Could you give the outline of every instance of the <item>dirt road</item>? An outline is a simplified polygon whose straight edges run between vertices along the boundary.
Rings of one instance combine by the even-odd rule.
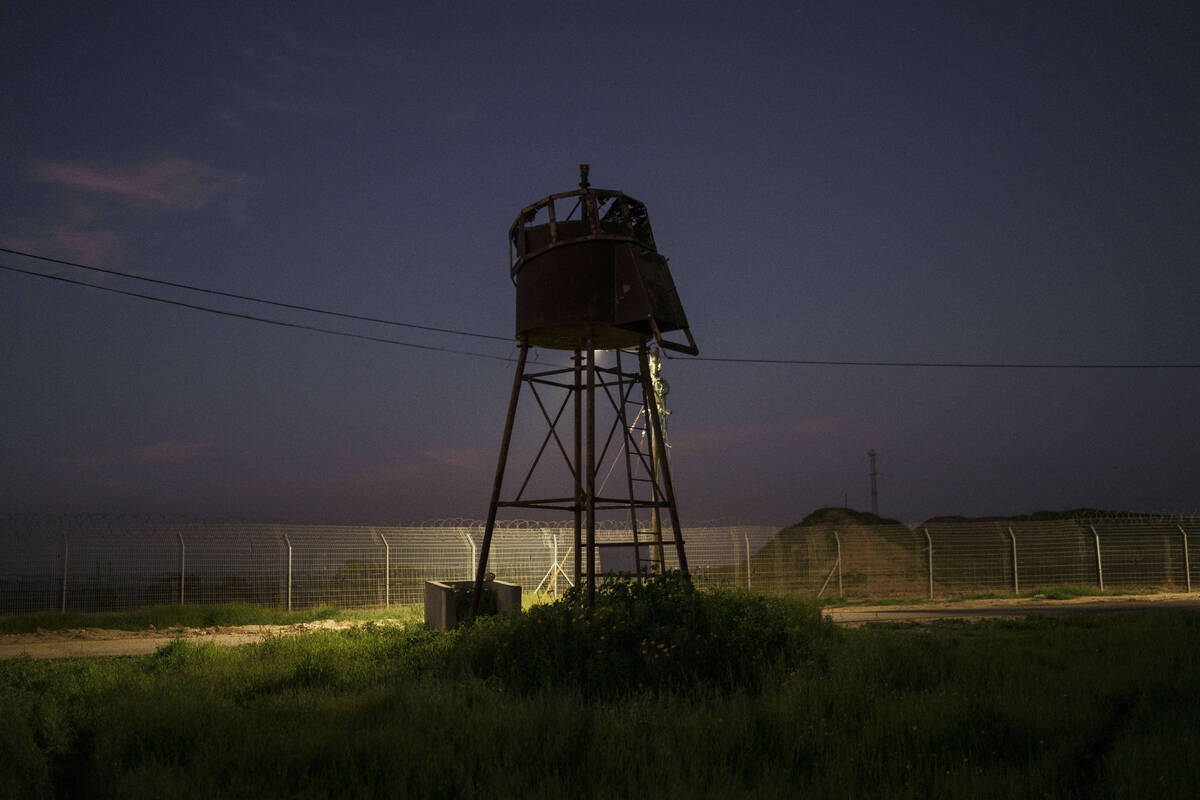
[[[0,660],[26,655],[35,658],[60,658],[146,655],[178,638],[232,646],[261,641],[268,636],[297,635],[319,630],[343,629],[364,623],[353,621],[334,621],[326,620],[285,626],[256,625],[133,631],[112,630],[96,628],[0,635]],[[825,616],[838,625],[857,626],[872,622],[930,622],[940,619],[974,620],[1035,615],[1102,614],[1130,612],[1161,608],[1181,608],[1200,611],[1200,594],[1173,594],[1085,597],[1059,601],[1022,598],[937,603],[919,602],[901,605],[832,607],[825,610]]]
[[[1041,616],[1060,616],[1070,614],[1099,614],[1126,613],[1153,609],[1180,608],[1200,611],[1200,594],[1175,593],[1167,594],[1084,597],[1063,600],[1049,600],[1033,598],[992,599],[973,601],[933,603],[925,602],[879,606],[848,606],[827,608],[824,613],[832,621],[843,626],[856,626],[871,622],[930,622],[943,619],[977,620],[1004,617]]]
[[[35,658],[60,658],[143,655],[151,653],[175,639],[182,638],[194,641],[205,641],[224,646],[232,646],[261,641],[268,636],[296,635],[319,630],[341,629],[361,624],[361,622],[325,620],[284,626],[258,625],[131,631],[90,628],[70,630],[41,631],[29,634],[0,634],[0,660],[26,655]]]

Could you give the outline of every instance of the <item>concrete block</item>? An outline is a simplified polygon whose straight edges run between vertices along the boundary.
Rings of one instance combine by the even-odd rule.
[[[426,629],[447,630],[453,629],[457,624],[454,590],[452,585],[436,581],[426,581],[424,585],[424,623]]]
[[[460,620],[457,595],[465,592],[468,597],[474,585],[473,580],[444,582],[438,581],[426,581],[424,587],[424,621],[426,629],[450,630],[466,620],[469,611],[462,609],[462,619]],[[484,594],[494,599],[495,613],[522,610],[521,585],[494,580],[486,580],[482,587]],[[483,608],[488,608],[493,603],[485,603]]]

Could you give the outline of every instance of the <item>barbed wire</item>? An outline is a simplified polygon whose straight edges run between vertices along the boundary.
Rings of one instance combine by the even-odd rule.
[[[345,523],[301,522],[279,519],[225,518],[158,513],[118,513],[110,512],[54,513],[10,512],[0,514],[0,526],[9,528],[23,525],[41,527],[147,528],[172,526],[277,527],[298,530],[356,531],[370,528],[397,529],[457,529],[484,530],[486,520],[466,517],[449,517],[404,521]],[[1015,518],[935,518],[915,524],[895,523],[886,527],[902,527],[915,532],[926,526],[953,527],[986,527],[1011,525],[1114,522],[1177,523],[1200,524],[1200,512],[1137,512],[1089,510],[1074,516],[1041,518],[1031,515]],[[809,528],[834,529],[885,527],[868,525],[849,520],[800,526],[724,518],[689,521],[684,527],[690,529],[754,528],[797,529]],[[575,527],[573,518],[553,519],[496,519],[495,529],[509,531],[571,530]],[[629,521],[621,519],[598,519],[595,524],[598,531],[625,531],[629,529]]]

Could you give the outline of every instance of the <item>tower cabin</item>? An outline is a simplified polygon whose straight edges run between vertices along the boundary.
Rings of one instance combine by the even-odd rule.
[[[640,346],[653,338],[663,348],[694,355],[698,352],[665,258],[657,252],[645,205],[620,191],[592,189],[587,181],[587,165],[581,165],[580,189],[549,196],[521,210],[510,230],[510,273],[516,288],[516,336],[536,347],[565,350],[612,350]],[[681,330],[688,344],[665,341],[662,334]]]

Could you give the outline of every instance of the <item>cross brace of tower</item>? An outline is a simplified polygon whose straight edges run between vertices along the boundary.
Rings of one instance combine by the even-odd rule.
[[[592,605],[597,579],[603,577],[601,550],[619,549],[632,553],[633,575],[637,579],[666,570],[665,549],[673,548],[680,570],[687,572],[685,546],[677,512],[670,468],[665,455],[661,408],[656,400],[646,344],[614,351],[616,363],[613,367],[598,366],[594,348],[574,351],[572,367],[527,370],[528,343],[521,345],[475,580],[475,598],[479,598],[496,520],[499,509],[559,510],[574,514],[573,569],[574,584],[584,586],[585,603]],[[532,397],[545,427],[539,445],[525,472],[515,474],[521,481],[506,497],[504,490],[517,411],[522,394]],[[563,491],[549,496],[528,496],[534,474],[545,460],[558,461],[561,456]],[[596,511],[628,511],[629,539],[597,542]],[[624,490],[605,493],[598,484],[600,470],[610,457],[623,464]],[[623,367],[630,356],[636,360],[634,370]],[[566,438],[560,429],[565,425],[570,431]],[[669,531],[664,536],[664,518]]]

